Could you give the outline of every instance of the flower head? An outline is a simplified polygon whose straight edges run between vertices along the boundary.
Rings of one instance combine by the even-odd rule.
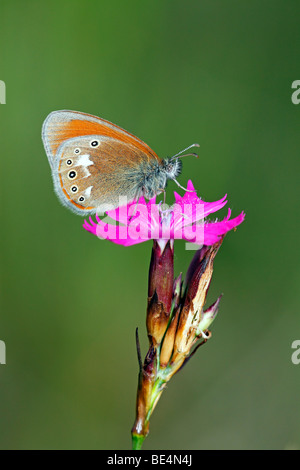
[[[185,195],[181,196],[174,191],[175,200],[174,204],[166,209],[160,204],[156,204],[156,198],[150,199],[147,203],[142,196],[138,202],[134,201],[128,204],[124,204],[117,208],[106,212],[107,216],[112,220],[108,222],[96,215],[97,224],[89,217],[90,223],[84,221],[83,228],[103,239],[107,239],[114,243],[129,246],[153,239],[157,241],[163,250],[168,240],[181,239],[200,245],[209,246],[219,241],[223,235],[243,222],[245,216],[244,212],[230,220],[231,212],[230,208],[226,217],[221,221],[205,221],[206,217],[224,207],[227,202],[226,195],[221,199],[214,202],[206,202],[199,198],[190,179]]]

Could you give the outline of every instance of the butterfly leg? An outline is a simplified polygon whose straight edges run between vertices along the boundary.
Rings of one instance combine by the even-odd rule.
[[[132,214],[129,219],[130,222],[136,215],[137,209],[139,202],[140,196],[141,196],[140,192],[138,192],[135,197],[136,203]]]
[[[163,200],[162,204],[165,205],[166,203],[166,190],[164,188],[160,188],[159,187],[158,192],[163,193]]]
[[[136,215],[137,209],[139,202],[137,199],[134,209],[134,210],[132,214],[130,219],[134,217]]]
[[[191,190],[189,190],[186,188],[185,188],[181,185],[180,184],[174,177],[173,180],[177,185],[179,187],[185,191],[188,192],[195,192],[195,189]]]
[[[163,205],[167,204],[166,203],[166,190],[164,189],[160,190],[163,192]]]

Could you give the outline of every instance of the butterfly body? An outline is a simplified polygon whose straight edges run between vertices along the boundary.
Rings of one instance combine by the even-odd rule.
[[[181,170],[181,162],[177,159],[160,159],[149,146],[133,135],[113,124],[95,116],[72,111],[55,111],[46,118],[43,126],[42,137],[51,168],[55,191],[62,203],[76,213],[82,215],[102,212],[120,206],[120,197],[128,203],[143,196],[149,199],[165,190],[168,179],[175,179]]]

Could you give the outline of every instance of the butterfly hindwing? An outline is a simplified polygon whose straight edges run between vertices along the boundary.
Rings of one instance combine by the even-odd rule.
[[[148,164],[148,156],[131,144],[124,143],[112,138],[94,135],[74,138],[68,140],[60,146],[55,159],[52,171],[56,193],[64,204],[77,213],[84,214],[107,210],[103,207],[119,206],[119,197],[126,197],[128,202],[134,200],[141,191],[140,183],[143,178],[142,166]]]

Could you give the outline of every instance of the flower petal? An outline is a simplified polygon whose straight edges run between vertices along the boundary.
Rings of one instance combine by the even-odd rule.
[[[221,236],[242,223],[245,217],[244,211],[235,218],[230,220],[231,212],[230,208],[224,220],[220,222],[203,222],[206,217],[224,207],[227,203],[227,195],[215,202],[206,202],[199,198],[191,180],[188,180],[187,190],[183,197],[174,191],[175,203],[168,211],[160,211],[160,205],[156,204],[156,196],[147,202],[143,196],[137,201],[133,201],[128,204],[106,212],[109,217],[118,224],[111,222],[107,223],[96,214],[96,224],[90,216],[89,223],[85,221],[83,225],[84,229],[103,239],[107,239],[114,243],[129,246],[153,239],[159,240],[182,239],[196,244],[209,246],[220,240]]]

